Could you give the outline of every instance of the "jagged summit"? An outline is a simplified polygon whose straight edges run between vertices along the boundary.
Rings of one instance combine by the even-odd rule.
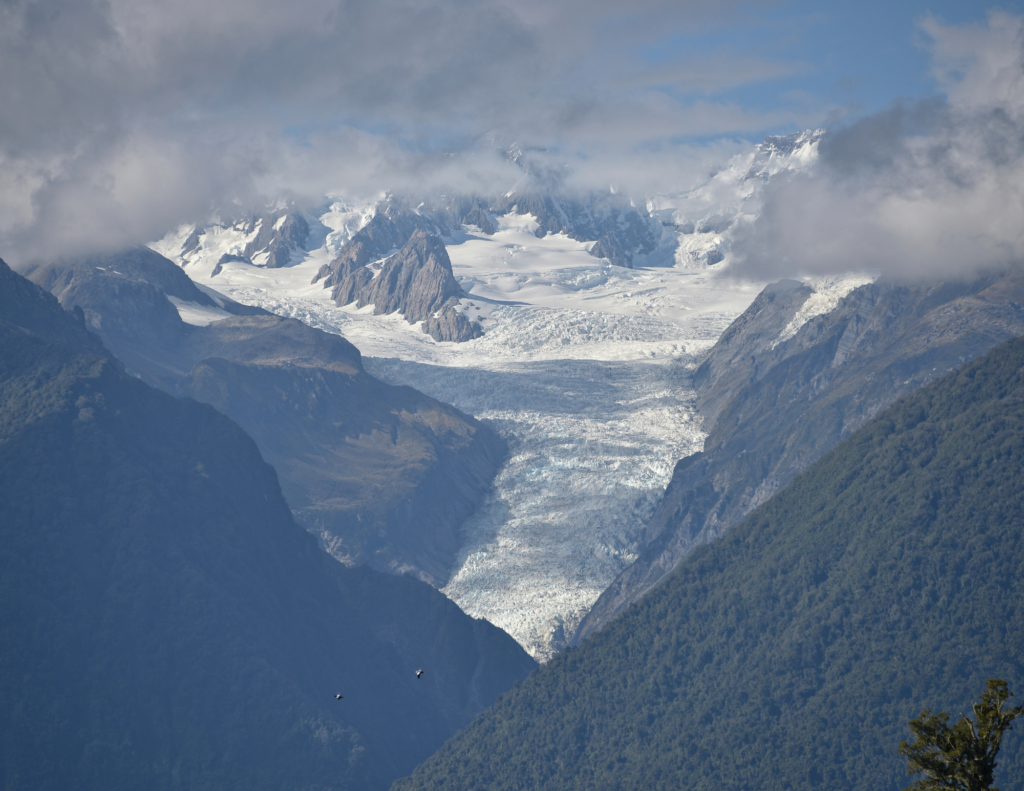
[[[767,136],[763,142],[754,147],[754,154],[744,178],[748,180],[756,178],[766,180],[783,171],[798,171],[807,166],[816,159],[819,145],[827,136],[827,129],[815,129],[782,136]]]
[[[287,267],[303,259],[308,250],[321,245],[330,231],[321,223],[318,215],[305,213],[291,203],[281,202],[274,205],[251,211],[233,220],[223,221],[218,220],[207,226],[184,226],[153,245],[159,253],[173,259],[196,275],[203,269],[202,276],[215,277],[221,272],[224,264],[235,262],[271,269]]]
[[[674,260],[676,266],[688,268],[703,268],[720,264],[726,265],[736,237],[760,212],[764,189],[770,181],[792,175],[812,167],[818,156],[819,145],[827,136],[826,130],[817,129],[781,136],[769,136],[750,150],[731,159],[726,166],[713,173],[706,182],[684,193],[655,196],[648,201],[648,209],[666,230],[660,244]]]
[[[698,269],[727,262],[735,233],[759,213],[762,190],[769,180],[811,167],[828,132],[819,129],[769,137],[712,174],[705,183],[684,193],[649,196],[628,196],[612,190],[575,190],[567,187],[568,168],[543,151],[492,138],[490,146],[522,174],[505,189],[491,194],[443,192],[419,195],[386,192],[380,198],[358,202],[333,197],[320,209],[308,214],[285,202],[249,213],[237,221],[182,228],[152,245],[157,251],[184,266],[193,277],[215,278],[231,263],[270,268],[286,267],[321,249],[330,256],[312,280],[332,289],[356,269],[395,254],[418,229],[452,241],[468,227],[491,236],[499,226],[499,218],[508,214],[530,215],[538,222],[534,232],[538,238],[557,233],[588,244],[589,254],[618,266],[679,266]]]
[[[398,253],[387,259],[376,274],[365,266],[355,268],[334,288],[332,295],[337,305],[342,306],[355,302],[359,308],[372,304],[376,315],[400,312],[409,323],[425,322],[423,330],[439,341],[464,341],[483,335],[479,324],[470,321],[458,309],[460,300],[466,296],[454,278],[450,260],[442,240],[436,235],[417,229]]]

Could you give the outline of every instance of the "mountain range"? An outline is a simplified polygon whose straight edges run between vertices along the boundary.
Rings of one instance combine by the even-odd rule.
[[[497,618],[539,657],[586,638],[651,589],[696,546],[725,532],[807,465],[878,410],[919,385],[1022,331],[1018,283],[981,278],[974,283],[913,286],[862,275],[771,285],[730,325],[692,377],[685,365],[704,356],[689,351],[669,384],[708,435],[702,451],[680,460],[657,507],[647,507],[666,479],[647,476],[651,492],[620,517],[629,524],[615,530],[573,524],[580,509],[569,492],[542,517],[546,528],[502,534],[501,525],[489,529],[495,540],[473,544],[463,539],[450,592],[480,615]],[[512,345],[501,322],[516,322],[525,338],[546,333],[582,334],[596,342],[593,349],[574,348],[575,338],[553,338],[568,359],[577,354],[605,359],[601,341],[622,336],[601,315],[640,305],[652,320],[629,337],[692,342],[690,319],[697,297],[666,307],[663,271],[728,273],[732,244],[757,215],[766,187],[816,167],[817,150],[829,137],[820,129],[768,138],[683,194],[650,196],[643,204],[651,243],[634,257],[640,271],[611,266],[577,275],[580,264],[562,253],[549,259],[558,277],[529,266],[546,238],[572,236],[567,225],[554,227],[550,208],[565,197],[562,178],[519,152],[524,180],[500,200],[468,195],[419,200],[391,195],[361,213],[350,207],[321,215],[322,225],[339,228],[302,267],[330,289],[342,311],[321,308],[326,299],[290,286],[273,292],[253,268],[210,279],[253,284],[231,292],[280,312],[311,316],[347,335],[367,317],[399,314],[430,329],[449,316],[433,339],[469,341],[472,348],[445,363],[436,377],[426,374],[414,362],[434,363],[435,347],[403,342],[373,353],[372,369],[391,380],[421,387],[437,377],[431,393],[470,412],[504,420],[509,411],[477,412],[488,399],[473,398],[474,379],[461,368],[476,366],[473,351],[492,359],[500,344]],[[548,588],[577,589],[573,579],[592,574],[594,553],[611,553],[617,565],[589,583],[594,592],[556,603]],[[530,497],[533,480],[512,481],[502,474],[503,497]],[[559,484],[571,492],[586,471],[558,455],[567,472]],[[676,421],[676,447],[685,452],[695,423]],[[202,255],[180,258],[185,270],[204,284]],[[427,261],[437,262],[427,288],[412,285]],[[541,457],[522,471],[537,478],[553,476]],[[532,626],[519,625],[541,600],[550,604]],[[373,342],[395,325],[367,321]],[[515,504],[492,518],[519,522]],[[530,304],[544,285],[560,295]],[[548,314],[549,306],[569,303],[572,315]],[[525,583],[533,573],[550,575],[550,585]],[[478,574],[470,557],[492,558]],[[567,552],[559,528],[578,543]],[[203,240],[220,239],[221,229],[209,228]],[[578,387],[567,369],[562,387]],[[577,236],[594,240],[596,226]],[[521,320],[527,309],[538,317],[535,322]],[[594,546],[576,537],[589,530]],[[518,305],[496,303],[507,293]],[[677,323],[666,333],[662,316]],[[680,458],[652,459],[649,467]],[[548,554],[566,562],[542,562]],[[480,339],[483,325],[493,340]],[[531,567],[519,558],[538,557]],[[463,336],[458,324],[475,329]]]
[[[908,783],[897,745],[910,736],[907,722],[923,710],[964,712],[989,678],[1006,678],[1019,696],[1024,675],[1024,536],[1019,515],[1024,507],[1024,339],[1014,339],[880,411],[724,536],[693,551],[665,580],[581,646],[567,649],[507,694],[409,777],[394,784],[394,791],[438,789],[722,789],[899,789]],[[1004,790],[1024,788],[1024,739],[1015,731],[1004,739],[995,782]]]

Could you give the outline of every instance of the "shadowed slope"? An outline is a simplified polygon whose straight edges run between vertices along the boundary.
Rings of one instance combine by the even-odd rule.
[[[833,449],[727,535],[698,549],[660,586],[584,644],[563,653],[506,696],[395,789],[644,789],[838,789],[885,791],[907,785],[897,743],[909,735],[906,723],[925,707],[955,711],[969,704],[988,677],[1006,678],[1018,695],[1024,694],[1024,442],[1024,340],[1015,340],[899,402]],[[1005,791],[1024,789],[1024,740],[1016,732],[1005,740],[996,782]]]
[[[660,505],[645,529],[645,549],[596,602],[573,639],[576,644],[602,627],[671,572],[695,547],[725,533],[838,442],[897,399],[1009,339],[1024,334],[1024,275],[1013,273],[963,281],[914,286],[874,283],[854,290],[832,311],[809,320],[790,338],[781,334],[810,291],[790,280],[771,286],[733,323],[695,373],[699,412],[706,416],[708,433],[703,452],[679,461]]]
[[[209,406],[164,394],[125,374],[109,359],[49,344],[0,318],[0,784],[9,789],[331,788],[380,789],[421,760],[535,664],[509,637],[483,621],[475,621],[423,582],[340,566],[293,522],[272,470],[240,427]],[[51,296],[24,282],[17,300],[43,327],[68,317]],[[431,674],[418,682],[412,672],[420,666]],[[10,277],[0,262],[0,279]]]
[[[460,544],[460,525],[478,506],[506,452],[504,442],[482,423],[411,388],[386,385],[364,371],[359,351],[345,339],[199,289],[178,266],[144,247],[119,254],[39,268],[30,274],[35,281],[54,292],[66,308],[79,307],[107,345],[132,373],[165,391],[210,403],[237,422],[255,439],[265,458],[278,471],[285,496],[301,524],[318,535],[330,552],[342,561],[400,573],[409,572],[438,587],[445,585]],[[193,305],[221,309],[222,317],[200,327],[184,322],[169,297]]]

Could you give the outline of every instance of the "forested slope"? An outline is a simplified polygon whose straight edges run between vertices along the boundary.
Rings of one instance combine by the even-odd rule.
[[[293,521],[274,472],[239,426],[208,405],[169,396],[125,374],[114,360],[81,350],[104,350],[80,318],[64,312],[54,298],[0,266],[0,422],[0,787],[7,789],[380,789],[415,766],[535,664],[509,636],[484,621],[473,620],[424,582],[340,565]]]
[[[965,711],[989,677],[1005,678],[1019,698],[1024,695],[1024,367],[1024,340],[1018,338],[900,401],[839,444],[723,538],[698,549],[659,587],[580,647],[567,650],[504,697],[408,778],[395,784],[395,791],[417,789],[644,789],[840,789],[882,791],[907,785],[896,744],[909,736],[907,721],[925,708]],[[1007,736],[996,782],[1003,791],[1024,790],[1024,734]]]
[[[749,309],[730,326],[695,373],[698,409],[709,433],[702,452],[679,461],[661,502],[645,529],[645,544],[638,557],[602,594],[580,626],[572,641],[579,644],[652,588],[698,545],[724,534],[817,459],[885,407],[1008,340],[1024,334],[1024,274],[1014,271],[965,279],[906,285],[880,281],[854,290],[831,311],[808,320],[793,336],[783,340],[781,330],[794,316],[807,289],[792,281],[767,287]]]

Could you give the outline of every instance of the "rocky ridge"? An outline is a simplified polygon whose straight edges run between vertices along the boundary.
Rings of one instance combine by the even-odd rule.
[[[375,315],[401,313],[409,323],[424,322],[423,330],[439,341],[466,341],[484,334],[479,324],[471,321],[458,309],[460,300],[466,296],[454,278],[451,263],[442,240],[435,235],[417,229],[399,252],[384,261],[376,273],[365,267],[354,269],[333,288],[332,297],[339,307],[355,302],[358,308],[373,304]]]
[[[181,243],[177,253],[185,263],[201,257],[214,235],[229,228],[241,237],[242,241],[235,249],[220,256],[213,271],[214,275],[219,274],[223,265],[230,262],[242,262],[268,268],[278,268],[288,266],[305,254],[307,242],[314,238],[319,244],[321,233],[313,233],[312,226],[322,228],[318,219],[310,215],[306,215],[292,206],[280,206],[251,213],[226,225],[217,225],[205,227],[194,226]]]
[[[212,404],[245,428],[280,475],[282,487],[298,521],[319,536],[327,550],[343,562],[414,575],[440,588],[447,580],[460,542],[459,525],[480,503],[505,453],[504,442],[483,424],[410,388],[385,385],[364,371],[359,351],[342,337],[204,292],[178,267],[149,249],[36,268],[29,277],[55,294],[67,309],[77,309],[131,373],[164,391]],[[187,323],[183,315],[206,324]]]
[[[811,295],[805,286],[791,281],[770,285],[723,335],[694,374],[698,411],[707,417],[704,451],[678,461],[665,495],[645,530],[643,552],[598,599],[573,638],[574,645],[594,633],[657,584],[698,546],[722,535],[819,457],[887,405],[1006,340],[1024,334],[1024,274],[986,275],[971,282],[948,282],[917,286],[878,281],[853,290],[830,312],[811,318],[791,335],[787,329]]]
[[[453,236],[463,225],[472,226],[489,235],[495,232],[495,218],[509,213],[533,215],[537,221],[536,236],[541,239],[550,234],[563,233],[575,240],[595,243],[589,253],[619,266],[631,267],[635,257],[647,255],[656,249],[661,232],[643,207],[635,207],[627,197],[613,193],[589,193],[579,197],[561,192],[556,188],[549,192],[528,181],[508,193],[490,198],[477,195],[440,198],[419,202],[415,210],[411,208],[412,200],[389,196],[379,203],[372,218],[343,245],[335,259],[320,268],[312,282],[324,281],[324,288],[333,288],[354,271],[390,255],[406,244],[415,232],[423,231],[445,237]]]

